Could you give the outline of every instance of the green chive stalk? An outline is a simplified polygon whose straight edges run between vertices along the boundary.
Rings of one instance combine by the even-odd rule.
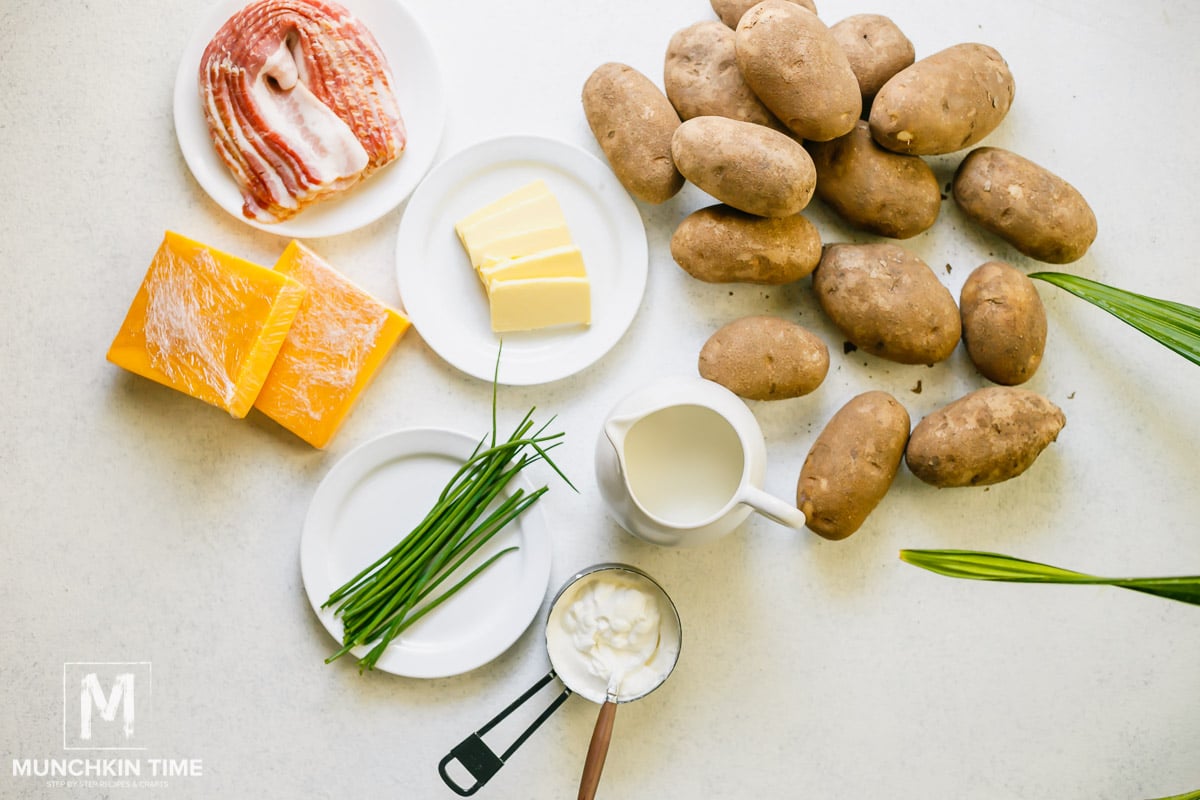
[[[1086,278],[1058,272],[1038,272],[1030,274],[1030,278],[1044,281],[1063,289],[1108,312],[1192,362],[1200,366],[1200,309],[1177,302],[1154,298],[1109,286]]]
[[[1092,585],[1114,586],[1200,606],[1200,576],[1190,576],[1151,578],[1109,578],[1090,575],[995,553],[965,550],[928,550],[906,549],[899,552],[902,561],[948,577],[978,580],[1023,583]]]
[[[325,660],[329,664],[361,646],[373,645],[359,661],[360,671],[373,669],[391,641],[451,597],[504,556],[519,549],[514,546],[500,550],[436,597],[428,598],[490,540],[549,491],[546,486],[528,493],[521,487],[503,497],[511,481],[528,466],[543,461],[570,487],[575,488],[547,454],[561,443],[563,433],[546,433],[552,420],[534,431],[533,410],[528,411],[505,442],[497,442],[497,381],[493,379],[492,428],[448,482],[427,514],[400,542],[329,595],[322,608],[332,607],[343,623],[343,646]]]
[[[1182,794],[1164,798],[1160,798],[1159,800],[1200,800],[1200,790],[1189,792]]]

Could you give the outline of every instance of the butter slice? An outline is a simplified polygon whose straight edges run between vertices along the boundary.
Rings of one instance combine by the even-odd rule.
[[[516,232],[510,235],[497,238],[489,242],[467,248],[474,267],[478,270],[505,260],[516,259],[543,251],[572,245],[572,238],[569,230],[564,223],[554,226]]]
[[[493,282],[489,293],[492,329],[497,333],[524,331],[563,325],[589,325],[591,320],[590,286],[587,278],[569,277],[505,280]]]
[[[527,256],[486,264],[480,268],[480,274],[490,294],[494,282],[528,279],[566,277],[586,278],[587,274],[581,252],[578,247],[570,245],[540,251]]]
[[[456,226],[456,230],[461,230],[471,226],[488,217],[505,210],[512,206],[541,195],[547,195],[551,193],[544,180],[539,179],[516,190],[483,207],[478,209],[462,219]]]
[[[521,187],[465,217],[455,225],[455,230],[490,299],[492,330],[498,333],[532,330],[563,325],[589,325],[591,317],[590,287],[582,254],[573,241],[560,205],[544,181],[538,180]]]
[[[309,290],[255,403],[256,408],[316,448],[322,448],[331,440],[410,323],[406,317],[361,289],[315,253],[297,241],[290,242],[274,269],[303,283]]]
[[[469,225],[456,224],[456,230],[474,266],[482,262],[482,255],[493,243],[516,234],[539,229],[566,227],[566,221],[556,198],[547,192],[510,205],[498,212]]]
[[[123,323],[107,353],[107,359],[118,366],[223,409],[236,418],[245,417],[254,402],[301,306],[306,290],[302,284],[285,275],[168,231],[153,259]]]

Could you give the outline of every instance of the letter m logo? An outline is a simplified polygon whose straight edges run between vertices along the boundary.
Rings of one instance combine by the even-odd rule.
[[[132,739],[134,732],[135,708],[135,679],[133,673],[118,673],[109,693],[106,697],[95,672],[85,674],[81,681],[80,702],[80,738],[86,741],[92,739],[92,709],[98,709],[102,721],[115,722],[118,708],[123,708],[123,734],[125,739]]]
[[[63,728],[64,750],[145,750],[145,729],[150,709],[151,674],[149,662],[99,663],[68,662],[64,664],[63,683]]]

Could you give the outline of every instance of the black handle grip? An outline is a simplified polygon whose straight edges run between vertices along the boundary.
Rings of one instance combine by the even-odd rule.
[[[477,733],[473,733],[456,746],[439,762],[438,769],[444,783],[460,796],[470,796],[486,783],[505,763],[485,744]],[[447,773],[447,766],[457,759],[476,781],[472,786],[466,788],[459,786]]]
[[[551,670],[528,690],[478,730],[454,747],[438,764],[438,771],[444,783],[459,796],[469,796],[473,794],[495,775],[507,760],[571,694],[570,688],[564,688],[514,742],[499,756],[482,740],[482,736],[506,718],[556,677],[555,671]],[[458,785],[447,773],[447,766],[457,760],[475,780],[474,784],[465,788]]]

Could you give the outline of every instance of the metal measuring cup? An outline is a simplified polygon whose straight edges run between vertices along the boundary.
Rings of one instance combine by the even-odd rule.
[[[677,609],[663,588],[646,573],[628,564],[606,562],[589,566],[570,577],[555,594],[543,633],[543,641],[551,662],[551,670],[508,706],[457,745],[439,762],[438,769],[444,783],[460,796],[471,796],[491,779],[524,742],[574,693],[603,706],[593,734],[580,790],[580,797],[589,796],[584,789],[590,782],[590,790],[594,792],[607,748],[607,735],[611,734],[611,724],[616,705],[638,700],[654,691],[668,678],[678,661],[682,637],[682,628]],[[615,697],[581,690],[581,686],[571,686],[560,674],[562,664],[556,665],[549,644],[550,626],[560,602],[572,596],[571,589],[590,576],[609,570],[636,576],[659,597],[661,618],[660,645],[673,648],[674,654],[658,681],[640,694]],[[498,756],[481,738],[556,678],[563,686],[563,691],[555,696],[541,714]],[[466,788],[458,785],[446,769],[456,760],[476,782]],[[607,724],[607,731],[602,730],[602,724]]]

